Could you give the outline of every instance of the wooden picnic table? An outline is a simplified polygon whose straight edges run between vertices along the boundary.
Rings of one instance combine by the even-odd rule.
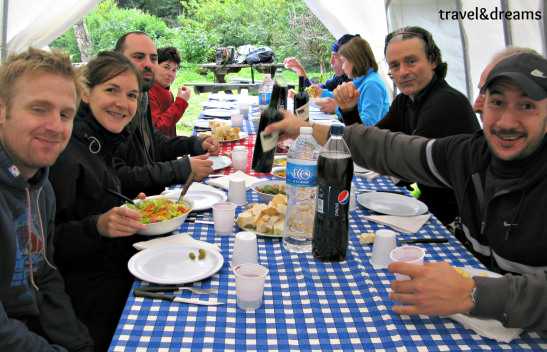
[[[205,68],[211,71],[215,74],[215,83],[226,83],[225,76],[230,73],[235,73],[239,72],[244,68],[251,68],[251,83],[254,83],[254,70],[255,70],[261,73],[272,73],[272,79],[275,75],[275,70],[278,68],[283,68],[285,64],[281,63],[260,63],[251,65],[249,64],[232,64],[222,65],[214,63],[210,63],[206,64],[201,64],[197,66]]]

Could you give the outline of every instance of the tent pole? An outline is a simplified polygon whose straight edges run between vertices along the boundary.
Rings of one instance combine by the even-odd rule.
[[[1,49],[1,53],[0,55],[2,60],[6,59],[7,53],[7,27],[9,0],[3,0],[2,27]]]
[[[512,31],[510,22],[504,17],[502,21],[505,43],[505,47],[513,45]],[[502,10],[505,14],[505,11],[509,9],[509,4],[508,0],[501,0],[500,2],[501,12]]]
[[[462,57],[464,66],[465,78],[466,94],[468,98],[472,103],[473,100],[473,83],[469,67],[470,65],[469,60],[468,43],[465,31],[464,32],[463,26],[462,19],[458,19],[458,26],[460,34],[460,40],[462,48]],[[462,11],[461,0],[455,0],[457,11]]]

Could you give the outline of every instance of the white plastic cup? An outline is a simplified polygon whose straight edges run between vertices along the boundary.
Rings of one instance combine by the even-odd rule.
[[[247,170],[248,164],[248,151],[245,146],[236,146],[232,151],[232,167],[237,171],[241,171],[245,172]]]
[[[228,201],[240,206],[247,204],[247,199],[245,179],[241,178],[234,178],[229,180]]]
[[[233,113],[235,114],[231,114],[231,123],[232,127],[241,127],[243,123],[243,119],[244,115],[240,113]]]
[[[393,249],[395,249],[397,245],[396,238],[396,232],[386,229],[376,230],[373,246],[372,254],[370,259],[370,263],[376,268],[387,268],[391,262],[390,255]]]
[[[234,268],[239,265],[249,263],[254,264],[258,264],[257,237],[255,233],[246,231],[242,231],[237,233],[235,237],[234,248],[232,255],[231,267]]]
[[[250,104],[248,102],[244,101],[240,101],[239,104],[239,113],[242,114],[243,117],[248,117]]]
[[[215,230],[215,234],[221,236],[226,236],[232,234],[234,225],[236,204],[229,202],[225,202],[221,203],[216,203],[212,205],[214,226]]]
[[[390,254],[390,257],[393,262],[402,262],[419,265],[423,265],[425,255],[425,251],[423,248],[415,246],[403,246],[393,249]],[[410,277],[402,274],[395,273],[396,280],[402,281],[411,279]]]
[[[265,280],[268,273],[268,269],[258,264],[245,263],[247,264],[241,264],[235,267],[234,270],[236,285],[236,294],[238,307],[247,311],[254,311],[262,305],[262,299],[264,290]]]

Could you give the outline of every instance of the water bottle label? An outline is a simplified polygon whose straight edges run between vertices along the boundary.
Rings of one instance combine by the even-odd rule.
[[[317,198],[317,204],[316,211],[330,218],[336,218],[341,217],[348,213],[350,196],[350,191],[345,189],[341,187],[318,187]]]
[[[304,187],[313,187],[317,186],[317,164],[312,164],[308,165],[304,164],[299,164],[288,162],[286,172],[286,183],[290,185]]]
[[[270,92],[259,92],[259,105],[269,105],[271,98],[272,93]]]

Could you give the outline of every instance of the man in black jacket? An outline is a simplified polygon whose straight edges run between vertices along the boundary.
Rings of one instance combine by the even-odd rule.
[[[155,127],[153,127],[149,103],[148,92],[153,85],[158,65],[158,57],[156,48],[151,38],[143,32],[132,32],[121,37],[116,44],[115,50],[125,55],[138,67],[141,72],[144,83],[143,88],[143,98],[135,116],[128,126],[129,138],[126,142],[119,145],[115,152],[115,162],[116,172],[122,183],[122,192],[129,197],[136,197],[140,191],[150,195],[161,193],[168,186],[185,182],[192,170],[196,171],[195,180],[199,181],[208,176],[212,171],[213,162],[206,159],[211,155],[218,155],[220,151],[219,142],[213,137],[169,137],[160,135]],[[188,155],[198,155],[193,158]]]

